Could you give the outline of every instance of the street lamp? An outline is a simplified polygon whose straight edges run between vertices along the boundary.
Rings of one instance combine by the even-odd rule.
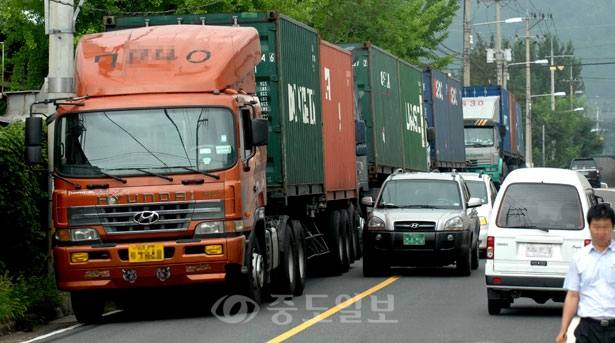
[[[503,20],[499,20],[499,6],[496,6],[496,14],[497,20],[495,21],[474,24],[470,24],[469,13],[465,13],[464,17],[468,17],[464,21],[464,43],[463,60],[464,86],[470,86],[470,70],[471,68],[469,47],[471,38],[470,26],[478,26],[483,25],[496,24],[496,55],[497,77],[497,84],[502,86],[502,61],[501,40],[500,23],[518,23],[523,21],[523,18],[518,17],[516,18],[511,18]]]
[[[533,163],[531,154],[532,144],[532,126],[531,122],[532,118],[531,111],[531,99],[537,97],[542,97],[546,96],[555,97],[565,97],[567,92],[555,92],[555,93],[532,95],[530,95],[526,98],[526,143],[525,141],[526,149],[526,165],[529,167],[533,167]],[[542,166],[545,167],[545,128],[543,124],[542,129]],[[527,91],[529,95],[529,89]],[[529,152],[529,158],[528,155],[528,150]]]
[[[507,89],[507,82],[509,79],[508,67],[518,65],[528,65],[526,64],[548,65],[549,63],[550,62],[546,59],[540,59],[540,60],[525,62],[517,62],[505,64],[504,71],[504,75],[505,75],[503,83],[503,87]]]

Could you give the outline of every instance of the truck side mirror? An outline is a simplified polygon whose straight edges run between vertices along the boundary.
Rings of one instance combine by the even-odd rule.
[[[255,118],[251,120],[252,132],[252,146],[260,146],[267,145],[269,140],[268,120],[264,118]]]
[[[26,164],[30,165],[39,164],[43,163],[42,148],[42,136],[43,132],[42,119],[41,117],[27,117],[25,120],[25,149],[24,156]]]

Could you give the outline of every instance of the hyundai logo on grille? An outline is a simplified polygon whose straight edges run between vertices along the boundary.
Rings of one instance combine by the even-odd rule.
[[[134,222],[140,225],[151,225],[155,223],[160,219],[160,215],[156,212],[152,211],[143,211],[135,214],[133,217]]]
[[[420,224],[418,223],[411,223],[410,226],[411,228],[415,229],[419,228]]]

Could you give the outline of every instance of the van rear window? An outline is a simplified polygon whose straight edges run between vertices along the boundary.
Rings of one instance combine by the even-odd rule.
[[[584,226],[584,216],[579,196],[575,187],[570,185],[556,184],[518,183],[509,185],[504,193],[497,216],[496,223],[498,227],[509,228],[553,229],[570,230],[581,230]]]

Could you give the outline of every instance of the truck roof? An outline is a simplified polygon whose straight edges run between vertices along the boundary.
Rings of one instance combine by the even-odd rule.
[[[230,27],[199,25],[163,25],[85,35],[79,42],[76,50],[75,75],[75,91],[77,95],[97,96],[154,93],[197,92],[208,92],[221,91],[226,88],[241,89],[251,94],[255,94],[255,67],[261,59],[260,41],[257,30],[251,27]]]

